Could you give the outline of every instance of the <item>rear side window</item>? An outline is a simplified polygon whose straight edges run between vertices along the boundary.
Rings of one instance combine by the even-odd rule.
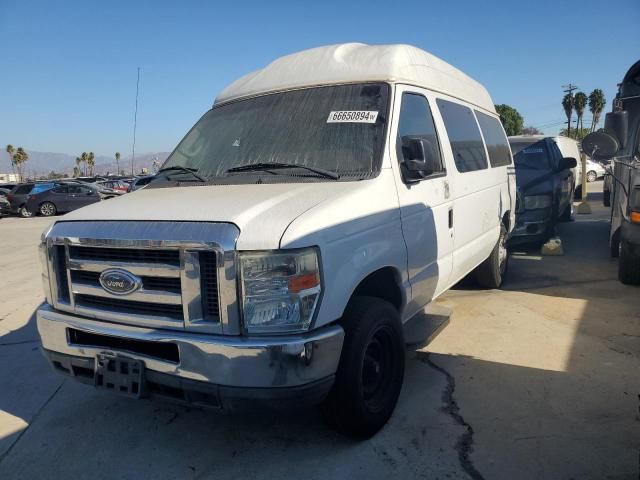
[[[499,120],[476,110],[476,115],[482,132],[487,149],[490,163],[492,167],[497,167],[509,165],[512,163],[508,141]]]
[[[23,185],[19,186],[15,189],[13,193],[19,195],[27,194],[31,191],[34,186],[33,184],[28,184],[30,185]]]
[[[414,137],[419,137],[429,142],[433,150],[435,157],[440,165],[440,171],[442,171],[442,159],[437,135],[432,115],[427,99],[419,94],[404,93],[402,99],[401,109],[398,130],[398,156],[402,159],[402,139],[409,136]]]
[[[465,106],[438,98],[437,102],[448,134],[457,170],[462,173],[485,169],[488,167],[485,151],[480,132],[472,110]]]

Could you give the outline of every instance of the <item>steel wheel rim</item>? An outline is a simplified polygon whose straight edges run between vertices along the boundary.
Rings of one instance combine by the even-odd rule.
[[[379,411],[384,408],[392,382],[391,381],[395,364],[393,353],[394,352],[392,335],[387,327],[382,327],[374,332],[367,346],[363,360],[361,377],[363,398],[366,408],[370,411],[374,412]]]

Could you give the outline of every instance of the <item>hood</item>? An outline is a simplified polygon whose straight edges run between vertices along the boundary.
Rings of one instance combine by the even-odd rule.
[[[107,200],[82,208],[64,216],[61,221],[193,221],[234,223],[241,231],[236,247],[240,250],[279,248],[281,238],[288,225],[303,213],[329,198],[355,188],[358,182],[316,182],[311,183],[216,185],[144,189],[119,197]]]

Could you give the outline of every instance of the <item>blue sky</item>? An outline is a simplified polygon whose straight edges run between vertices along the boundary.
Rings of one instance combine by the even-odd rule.
[[[629,66],[640,58],[640,3],[636,0],[564,2],[558,1],[515,2],[445,1],[356,1],[286,2],[124,1],[120,2],[0,0],[0,54],[3,62],[0,72],[0,146],[10,143],[34,150],[76,154],[84,150],[110,156],[117,150],[128,156],[131,149],[136,67],[142,67],[136,152],[170,151],[203,112],[209,109],[217,92],[234,79],[288,53],[320,45],[354,41],[369,43],[410,43],[435,54],[484,83],[496,103],[507,103],[517,108],[525,118],[525,124],[540,127],[547,133],[556,133],[564,117],[560,104],[563,83],[573,82],[587,93],[598,87],[605,91],[609,110],[616,86]]]

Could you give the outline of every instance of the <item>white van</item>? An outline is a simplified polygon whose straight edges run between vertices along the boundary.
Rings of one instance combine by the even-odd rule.
[[[509,145],[490,96],[482,86],[447,63],[417,48],[403,45],[374,46],[347,44],[317,48],[286,56],[230,85],[173,151],[154,180],[145,189],[62,216],[44,235],[41,247],[46,303],[38,310],[37,321],[44,351],[54,368],[83,382],[134,397],[161,396],[222,408],[289,407],[321,403],[329,421],[342,432],[368,438],[384,425],[394,409],[404,377],[404,328],[429,303],[473,270],[482,286],[497,288],[503,282],[508,260],[505,242],[514,225],[515,182]]]

